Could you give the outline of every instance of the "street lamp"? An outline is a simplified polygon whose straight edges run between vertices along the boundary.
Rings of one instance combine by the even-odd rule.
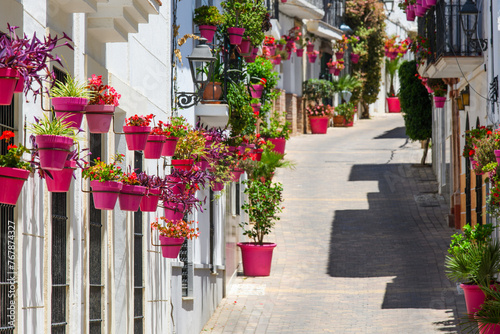
[[[211,79],[214,68],[214,64],[216,59],[212,54],[210,47],[206,44],[207,40],[204,38],[199,38],[199,44],[194,49],[191,55],[187,57],[189,62],[192,79],[196,90],[195,92],[181,92],[177,93],[178,105],[181,108],[188,108],[197,104],[201,101],[203,93]]]
[[[354,31],[350,28],[351,27],[345,24],[341,24],[339,28],[342,32],[343,31],[345,35],[349,35],[353,33]]]
[[[387,12],[392,13],[394,9],[394,0],[383,0],[384,5]]]
[[[458,107],[458,110],[462,111],[466,109],[465,108],[463,104],[462,95],[460,94],[456,99]]]
[[[464,5],[460,9],[459,14],[462,27],[467,37],[467,40],[471,48],[478,50],[486,51],[488,46],[486,39],[473,39],[474,34],[476,34],[477,30],[478,19],[479,11],[475,3],[471,0],[467,0]]]
[[[461,94],[462,98],[463,106],[470,106],[470,95],[469,86],[467,86],[465,90],[463,90]]]

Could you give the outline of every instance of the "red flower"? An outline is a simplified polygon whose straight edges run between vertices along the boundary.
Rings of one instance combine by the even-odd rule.
[[[15,137],[15,134],[11,131],[7,131],[9,130],[5,131],[4,131],[0,137],[0,140],[5,139],[7,141],[11,138]]]
[[[7,150],[10,150],[12,148],[17,148],[17,146],[13,144],[9,145],[8,144]]]

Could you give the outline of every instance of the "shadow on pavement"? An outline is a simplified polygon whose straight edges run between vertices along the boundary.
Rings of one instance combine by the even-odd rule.
[[[409,164],[387,164],[383,165],[354,165],[351,170],[349,181],[378,181],[379,193],[367,193],[369,210],[335,210],[330,246],[330,254],[328,268],[328,274],[333,277],[353,277],[360,278],[390,276],[396,276],[392,283],[387,283],[382,309],[410,308],[453,309],[455,319],[459,318],[456,304],[464,296],[457,296],[454,284],[445,277],[443,263],[452,232],[447,226],[444,217],[447,210],[445,206],[435,205],[417,205],[414,195],[431,193],[435,191],[436,185],[431,167],[416,167]],[[454,325],[444,322],[437,325],[447,327],[439,329],[445,331],[457,329],[448,327]]]
[[[380,135],[376,137],[373,138],[376,139],[394,139],[407,138],[405,127],[404,126],[402,127],[398,127],[387,131]]]

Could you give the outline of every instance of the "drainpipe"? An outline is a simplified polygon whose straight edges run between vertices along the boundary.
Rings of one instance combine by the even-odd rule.
[[[210,257],[212,266],[211,270],[211,274],[213,275],[217,275],[216,265],[215,260],[215,236],[214,229],[215,231],[214,220],[214,193],[212,189],[209,190],[210,210],[210,217],[209,221],[210,227]]]

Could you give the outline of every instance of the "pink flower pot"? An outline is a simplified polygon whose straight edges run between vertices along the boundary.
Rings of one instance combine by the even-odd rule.
[[[350,55],[351,61],[353,64],[357,64],[359,62],[360,56],[359,54],[351,53]]]
[[[311,63],[315,63],[316,59],[317,59],[317,55],[315,54],[309,54],[308,57],[309,62]]]
[[[22,93],[24,89],[24,84],[25,80],[23,76],[19,74],[18,78],[14,91],[14,93]]]
[[[277,46],[278,50],[282,51],[284,47],[284,45],[282,44],[278,44]]]
[[[22,188],[30,173],[29,171],[22,169],[7,167],[0,167],[0,183],[4,189],[4,190],[0,192],[0,203],[11,205],[15,205],[21,192]],[[1,88],[1,82],[0,85]]]
[[[495,157],[498,164],[500,165],[500,150],[494,150]]]
[[[273,251],[277,244],[274,243],[263,243],[263,245],[260,245],[252,243],[240,243],[236,244],[240,247],[242,254],[242,258],[244,274],[246,276],[268,276],[270,275],[272,260]]]
[[[0,68],[0,105],[10,105],[12,101],[13,95],[19,78],[19,74],[17,70],[9,68]]]
[[[166,140],[163,146],[161,155],[164,156],[173,156],[175,153],[176,144],[177,144],[179,138],[175,137],[166,137]]]
[[[253,47],[252,54],[252,56],[256,57],[258,53],[259,49],[258,47]]]
[[[140,208],[142,212],[154,212],[157,210],[158,204],[160,198],[159,196],[161,192],[161,188],[152,188],[147,191],[147,193],[142,198],[140,205]]]
[[[173,167],[177,169],[188,171],[193,167],[194,161],[193,159],[172,159],[172,161],[171,162]]]
[[[52,178],[46,174],[45,179],[47,186],[49,192],[66,192],[69,190],[73,176],[73,173],[76,168],[76,161],[70,161],[66,160],[65,164],[63,169],[59,171],[55,170],[50,171]]]
[[[85,114],[87,121],[88,126],[90,133],[108,133],[115,109],[115,105],[87,105],[85,108]]]
[[[470,317],[478,311],[480,310],[481,306],[485,300],[485,295],[482,291],[478,285],[460,284],[460,286],[463,290],[466,303],[467,312]]]
[[[166,137],[162,135],[151,135],[151,133],[148,137],[146,146],[144,150],[144,157],[147,159],[158,159],[161,157],[164,144],[166,140]]]
[[[207,160],[202,158],[202,160],[195,163],[195,164],[199,169],[204,171],[208,169],[210,165],[208,161]]]
[[[274,65],[280,65],[281,63],[281,57],[279,56],[280,57],[276,57],[272,59],[273,66]]]
[[[125,136],[128,150],[133,150],[142,151],[145,149],[151,128],[148,126],[124,126],[123,129]]]
[[[275,153],[283,154],[285,153],[286,139],[282,138],[269,138],[265,140],[268,141],[270,141],[274,146],[273,151],[277,152]]]
[[[344,52],[336,52],[335,55],[337,60],[342,59],[343,59],[344,55]]]
[[[476,320],[478,320],[478,324],[479,332],[481,334],[500,334],[500,324],[496,324],[486,323],[481,322],[479,317],[475,316]]]
[[[255,104],[251,104],[252,108],[254,112],[255,113],[256,113],[260,112],[261,108],[261,103],[257,103]]]
[[[426,84],[425,85],[426,89],[429,94],[432,94],[434,92],[432,88]]]
[[[426,9],[422,7],[422,2],[421,0],[417,0],[416,4],[414,5],[415,11],[415,15],[418,17],[423,17],[425,14]]]
[[[406,17],[408,21],[414,21],[415,19],[415,9],[414,11],[413,6],[409,5],[406,10]]]
[[[51,101],[56,117],[59,118],[66,117],[63,122],[69,124],[74,128],[80,128],[83,118],[85,107],[88,103],[88,99],[84,98],[72,97],[52,97]]]
[[[314,50],[314,44],[310,43],[309,42],[306,46],[306,49],[308,53],[312,53]]]
[[[244,38],[239,46],[240,52],[240,54],[246,54],[250,52],[250,49],[251,43],[250,39],[246,38],[245,39]]]
[[[329,67],[328,70],[330,74],[333,74],[334,73],[336,69],[333,67]]]
[[[164,209],[164,215],[167,220],[177,221],[178,220],[182,220],[184,216],[184,207],[182,203],[165,202],[163,203]]]
[[[341,70],[339,69],[334,69],[333,75],[336,76],[338,76],[340,74]]]
[[[146,190],[146,187],[137,185],[132,185],[124,184],[119,195],[119,199],[120,209],[123,211],[138,211],[141,202]]]
[[[224,188],[224,183],[220,182],[214,182],[211,187],[213,191],[222,191]]]
[[[303,57],[304,49],[302,48],[300,49],[296,49],[296,53],[297,57]]]
[[[173,195],[179,195],[185,192],[186,188],[186,184],[181,182],[181,179],[179,178],[174,177],[170,175],[166,175],[167,183],[167,187],[171,190]]]
[[[62,170],[67,158],[70,151],[69,149],[73,144],[73,139],[68,137],[51,135],[37,135],[35,141],[38,146],[40,163],[40,168],[48,170]]]
[[[446,101],[446,97],[442,97],[434,96],[435,107],[438,108],[444,108],[445,103]]]
[[[309,118],[311,129],[312,134],[326,134],[327,132],[329,117],[327,116],[309,116]]]
[[[436,0],[426,0],[426,5],[430,7],[431,6],[437,5],[436,4]]]
[[[238,182],[240,178],[241,174],[245,173],[244,172],[244,170],[239,168],[235,168],[232,172],[231,182]]]
[[[207,39],[207,43],[211,43],[215,34],[217,28],[216,26],[206,25],[199,25],[200,35],[203,38]]]
[[[256,148],[252,150],[252,153],[255,154],[255,160],[257,161],[261,161],[263,150],[264,149],[258,149]]]
[[[256,58],[255,56],[249,56],[245,57],[246,64],[247,63],[254,63]]]
[[[387,99],[386,97],[388,108],[388,112],[391,113],[397,113],[401,112],[399,97],[389,97]]]
[[[100,182],[96,180],[89,182],[92,189],[92,193],[93,197],[94,205],[96,209],[105,210],[113,210],[123,185],[121,182],[115,181],[108,181]]]
[[[160,235],[159,238],[162,249],[162,256],[165,258],[169,258],[173,259],[177,258],[181,249],[182,245],[184,242],[185,238],[171,238]]]
[[[251,97],[254,98],[260,99],[262,97],[263,89],[264,91],[264,86],[259,84],[252,84],[251,86],[250,84],[250,89]]]
[[[231,45],[240,45],[242,41],[243,33],[244,35],[245,29],[243,28],[235,27],[231,27],[227,29],[228,37],[229,35],[229,40]]]

